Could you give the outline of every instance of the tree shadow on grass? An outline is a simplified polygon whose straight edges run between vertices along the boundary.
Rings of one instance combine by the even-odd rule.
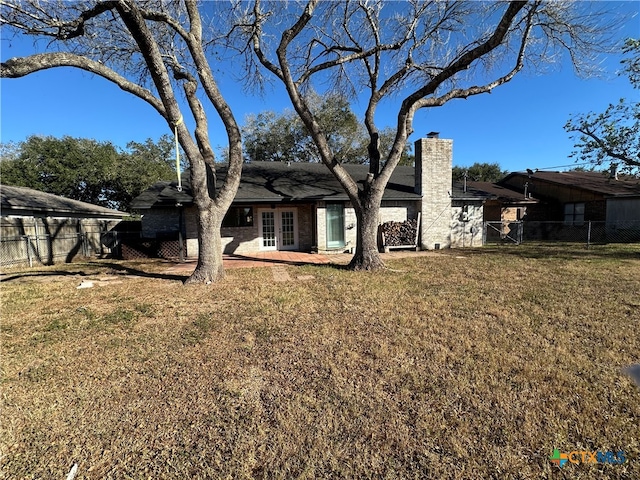
[[[108,262],[100,263],[100,265],[114,270],[117,274],[124,275],[128,275],[146,278],[150,278],[166,280],[179,281],[183,282],[190,276],[187,274],[183,275],[167,274],[165,273],[149,272],[116,263]]]
[[[64,276],[66,277],[69,276],[80,276],[85,277],[92,274],[81,271],[37,271],[33,272],[26,272],[13,274],[9,274],[0,276],[0,283],[23,279],[28,278],[32,278]]]
[[[39,278],[54,277],[84,277],[111,274],[116,275],[157,279],[184,282],[189,276],[150,272],[113,262],[93,261],[86,263],[87,271],[81,270],[72,270],[68,271],[62,270],[44,270],[15,273],[0,276],[0,283],[18,280],[28,278]],[[105,273],[105,269],[110,271]]]

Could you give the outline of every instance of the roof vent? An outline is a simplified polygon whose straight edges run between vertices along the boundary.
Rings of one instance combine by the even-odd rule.
[[[428,133],[427,134],[427,138],[439,138],[439,136],[440,132],[437,132],[433,131]]]

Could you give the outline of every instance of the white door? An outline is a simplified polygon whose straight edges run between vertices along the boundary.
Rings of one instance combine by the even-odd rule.
[[[298,246],[297,208],[291,208],[279,207],[275,209],[269,209],[259,210],[260,246],[261,250],[296,250]]]

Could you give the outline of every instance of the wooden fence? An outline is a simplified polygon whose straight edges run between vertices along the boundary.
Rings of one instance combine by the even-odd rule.
[[[2,217],[0,221],[0,266],[37,265],[49,265],[62,262],[70,262],[79,257],[92,257],[110,255],[115,245],[111,244],[109,232],[120,222],[116,220],[107,220],[67,218]]]

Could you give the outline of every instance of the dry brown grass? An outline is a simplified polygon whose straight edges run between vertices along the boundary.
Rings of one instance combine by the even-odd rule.
[[[620,369],[640,360],[640,257],[636,250],[603,248],[589,251],[523,248],[504,250],[474,250],[391,262],[392,271],[356,273],[329,267],[286,267],[291,276],[314,275],[313,280],[273,284],[270,268],[231,270],[223,282],[209,287],[183,286],[178,280],[155,278],[167,265],[94,262],[12,274],[2,285],[2,404],[0,438],[3,478],[63,478],[75,462],[79,467],[77,478],[526,478],[640,478],[640,390]],[[566,453],[572,450],[624,451],[628,460],[624,465],[566,465],[561,471],[548,460],[555,447]],[[105,281],[102,286],[77,290],[81,278]]]

